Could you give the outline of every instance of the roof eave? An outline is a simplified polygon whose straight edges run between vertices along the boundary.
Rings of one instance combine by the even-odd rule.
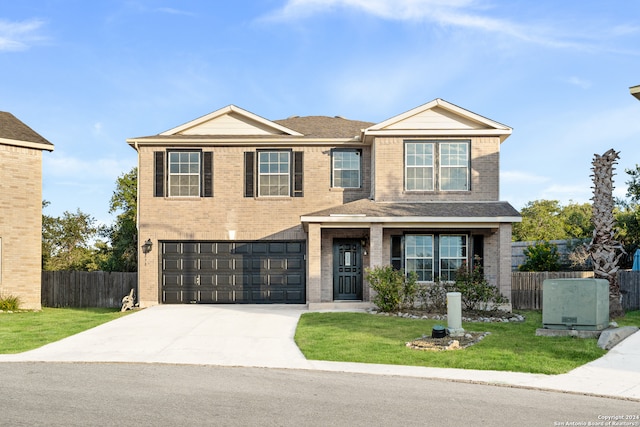
[[[347,138],[245,138],[181,138],[178,136],[170,138],[156,138],[152,137],[132,138],[127,139],[126,142],[132,147],[148,145],[152,146],[162,145],[166,146],[177,145],[232,146],[256,146],[280,146],[303,145],[327,145],[362,144],[363,142],[359,137]]]
[[[636,99],[640,100],[640,85],[636,86],[630,87],[630,91],[631,95],[635,97]]]
[[[425,217],[409,216],[387,217],[380,217],[368,216],[364,214],[335,214],[327,216],[301,216],[301,222],[306,223],[403,223],[401,224],[412,223],[445,224],[487,224],[494,225],[502,223],[522,222],[522,217],[518,216],[479,217]]]
[[[2,144],[20,147],[27,148],[37,149],[41,150],[50,151],[48,152],[54,151],[54,145],[49,143],[49,144],[27,141],[22,141],[4,138],[0,138],[0,144]]]

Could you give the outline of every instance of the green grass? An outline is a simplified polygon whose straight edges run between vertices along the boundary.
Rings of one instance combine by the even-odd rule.
[[[492,332],[484,340],[463,350],[435,352],[413,350],[406,347],[405,343],[426,334],[430,335],[432,327],[443,322],[434,320],[421,320],[373,315],[364,313],[306,313],[302,315],[295,335],[295,341],[307,359],[320,360],[470,369],[508,371],[549,374],[563,373],[596,359],[607,352],[597,347],[597,339],[583,339],[568,337],[536,337],[535,332],[542,324],[542,312],[529,311],[523,313],[527,321],[519,323],[463,323],[463,328],[468,331],[479,332]],[[617,322],[621,325],[640,325],[640,312],[633,312]]]
[[[34,349],[44,345],[78,333],[115,319],[132,312],[130,311],[122,313],[117,309],[91,308],[80,309],[66,308],[43,308],[42,311],[28,311],[9,313],[0,313],[0,354],[18,353]]]

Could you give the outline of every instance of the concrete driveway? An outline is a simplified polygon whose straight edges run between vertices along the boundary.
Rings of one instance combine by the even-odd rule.
[[[306,360],[295,344],[293,338],[300,315],[308,311],[306,305],[160,305],[145,309],[32,351],[10,355],[0,355],[0,362],[134,362],[304,369],[385,375],[396,375],[533,388],[640,400],[640,332],[633,334],[601,358],[561,375],[547,375],[500,371],[488,371]]]
[[[0,361],[101,362],[130,362],[196,364],[282,368],[307,368],[309,364],[293,341],[296,325],[301,314],[307,310],[306,306],[278,305],[159,305],[136,312],[67,338],[24,353],[12,355],[0,355]]]

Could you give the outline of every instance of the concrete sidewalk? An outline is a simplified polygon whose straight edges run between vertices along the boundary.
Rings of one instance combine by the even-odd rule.
[[[507,372],[333,362],[306,360],[292,339],[300,315],[308,311],[306,306],[258,305],[188,305],[160,305],[137,312],[35,350],[15,355],[0,355],[0,362],[40,361],[45,362],[131,362],[212,365],[320,370],[342,372],[420,377],[534,388],[640,400],[640,333],[635,333],[612,349],[603,357],[563,375],[548,375]]]

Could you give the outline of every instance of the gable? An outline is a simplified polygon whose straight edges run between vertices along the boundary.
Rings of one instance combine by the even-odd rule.
[[[462,108],[441,99],[436,99],[428,103],[374,125],[365,130],[365,135],[373,136],[392,135],[405,135],[416,136],[420,135],[431,136],[499,136],[502,142],[513,132],[511,128]]]
[[[235,106],[231,105],[167,131],[159,134],[165,136],[194,135],[203,136],[221,135],[236,136],[254,136],[277,135],[302,136],[298,132],[294,131],[274,122],[268,120]]]
[[[0,144],[45,150],[49,151],[53,151],[54,145],[47,140],[13,115],[7,112],[0,112]]]

